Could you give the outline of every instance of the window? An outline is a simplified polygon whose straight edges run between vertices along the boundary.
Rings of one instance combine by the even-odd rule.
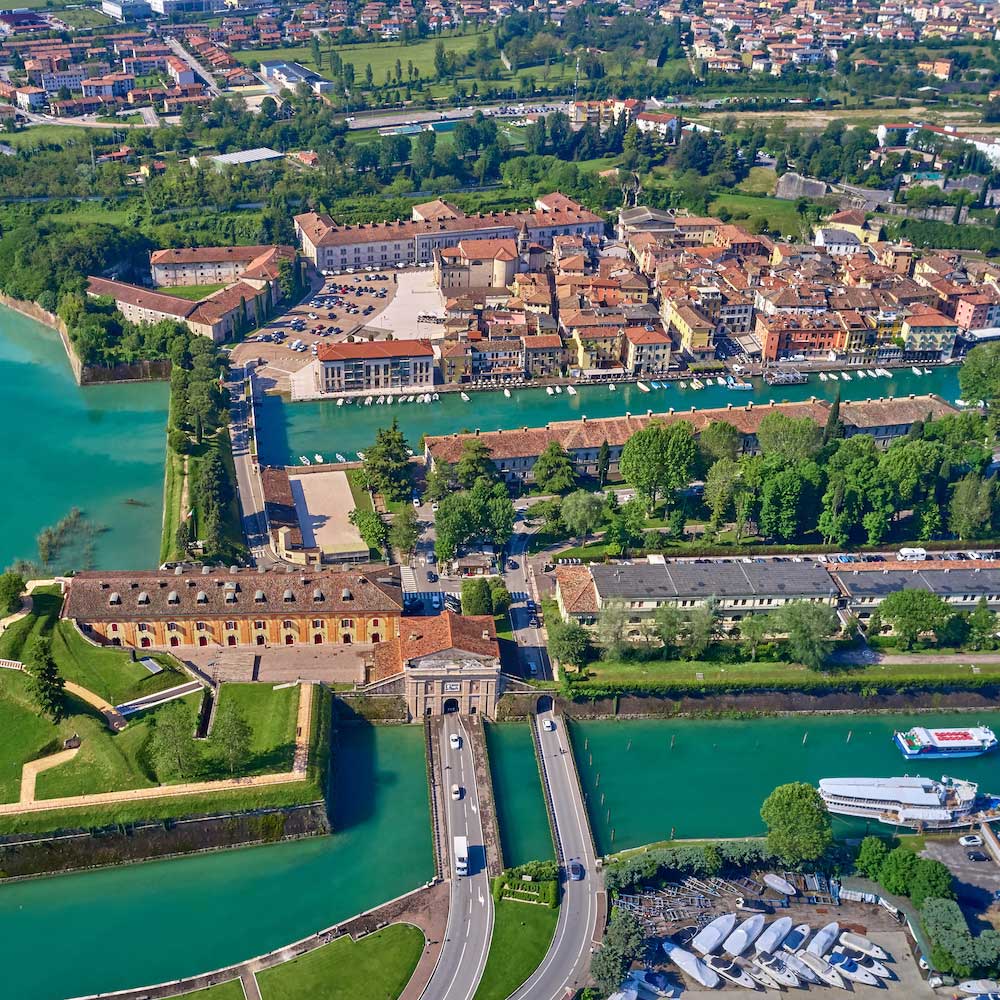
[[[110,631],[113,632],[118,632],[119,628],[118,624],[111,624],[110,627]]]
[[[322,628],[323,624],[323,621],[315,618],[312,622],[312,628]]]
[[[342,619],[340,623],[341,629],[350,629],[354,627],[353,619]]]
[[[231,631],[235,630],[238,624],[234,621],[226,621],[225,626],[226,630]]]
[[[140,623],[136,626],[139,632],[144,632],[148,631],[148,625],[144,623]]]
[[[254,627],[257,629],[263,629],[266,627],[265,622],[261,620],[254,621]]]
[[[282,627],[285,629],[291,629],[293,626],[293,622],[290,620],[284,620],[282,623]]]

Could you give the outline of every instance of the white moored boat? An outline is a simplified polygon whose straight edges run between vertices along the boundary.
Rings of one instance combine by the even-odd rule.
[[[719,985],[720,981],[719,975],[711,969],[700,959],[692,953],[670,941],[666,939],[662,944],[663,949],[670,960],[687,975],[703,986],[713,989]]]
[[[726,939],[723,945],[723,950],[734,958],[739,956],[745,952],[760,934],[763,929],[765,919],[763,914],[757,913],[743,920]]]
[[[754,960],[754,964],[767,973],[780,985],[796,988],[799,984],[799,978],[784,958],[774,955],[766,954],[757,956]]]
[[[547,385],[546,390],[547,395],[551,396],[555,394],[555,390],[552,386],[548,386]]]
[[[822,958],[803,950],[797,953],[797,957],[825,984],[847,990],[847,985],[840,973]]]
[[[464,392],[460,392],[460,397],[464,402],[468,402],[470,401],[470,397],[463,391]]]
[[[705,963],[711,971],[715,972],[724,979],[737,985],[753,990],[757,990],[757,983],[748,975],[746,971],[734,962],[715,955],[710,955],[705,957]]]
[[[845,947],[857,952],[868,955],[882,961],[888,960],[889,956],[883,949],[866,937],[846,930],[840,936],[840,941]],[[974,992],[983,992],[978,990]]]
[[[766,927],[754,944],[755,953],[770,953],[776,951],[780,946],[782,942],[792,929],[792,918],[785,916],[776,920]]]
[[[973,995],[994,993],[1000,990],[1000,985],[996,981],[984,979],[977,979],[979,980],[965,981],[961,982],[957,988],[962,992]]]
[[[854,982],[872,986],[879,986],[879,979],[872,973],[860,966],[841,952],[835,952],[830,955],[828,960],[831,966],[842,974],[844,978]]]
[[[881,979],[892,979],[892,973],[883,963],[866,954],[848,948],[843,945],[839,945],[833,950],[833,955],[842,954],[848,959],[854,962],[859,968],[868,972]],[[831,962],[834,960],[831,955]]]
[[[716,950],[723,941],[732,933],[737,921],[736,913],[726,913],[716,918],[700,930],[691,942],[692,948],[701,953],[706,954]]]
[[[565,388],[568,395],[574,396],[577,395],[577,390],[572,385],[570,385]]]
[[[636,385],[639,390],[646,393],[651,392],[650,387],[641,381],[637,381]]]
[[[507,398],[511,398],[511,393],[509,389],[504,387],[503,391],[503,395]]]
[[[837,940],[839,933],[839,924],[835,922],[830,922],[818,931],[806,949],[808,953],[821,958],[829,951]]]
[[[801,924],[795,926],[782,943],[782,948],[786,951],[792,953],[796,952],[805,945],[811,933],[811,927],[807,924]]]
[[[925,829],[943,829],[969,824],[979,801],[978,786],[972,782],[945,777],[939,781],[917,776],[883,778],[837,778],[820,780],[819,792],[829,811],[834,814],[855,816],[884,822],[889,825],[919,826]]]

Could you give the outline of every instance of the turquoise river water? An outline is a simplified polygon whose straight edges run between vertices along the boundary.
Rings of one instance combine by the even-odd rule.
[[[645,393],[632,383],[620,385],[613,392],[607,385],[579,387],[574,397],[565,392],[549,397],[544,389],[516,389],[509,400],[500,392],[473,392],[467,404],[457,393],[441,393],[438,402],[426,404],[338,406],[330,401],[288,403],[278,396],[267,396],[263,401],[258,422],[258,439],[262,461],[270,465],[297,464],[299,456],[320,452],[330,459],[338,452],[351,459],[372,444],[377,429],[396,418],[414,450],[422,435],[440,435],[478,428],[484,430],[539,426],[555,421],[616,416],[654,411],[699,409],[775,401],[801,401],[813,396],[833,399],[838,387],[844,400],[896,395],[937,393],[950,402],[960,396],[956,366],[947,366],[917,377],[909,368],[894,370],[892,378],[858,379],[855,373],[850,382],[821,381],[813,374],[807,384],[796,386],[769,386],[755,378],[752,391],[736,391],[714,385],[701,390],[681,389],[677,383]]]
[[[915,717],[862,715],[734,720],[603,721],[572,723],[572,739],[598,850],[601,854],[663,840],[755,836],[765,832],[759,814],[760,805],[776,785],[792,781],[816,782],[825,777],[920,775],[937,779],[945,774],[979,782],[981,792],[1000,793],[1000,753],[964,760],[906,762],[892,740],[893,731],[919,724],[928,726],[982,723],[1000,731],[1000,713],[950,714]],[[857,829],[857,821],[834,818],[834,832],[846,833]]]
[[[343,726],[335,753],[333,808],[334,834],[328,837],[23,882],[0,887],[0,940],[4,959],[0,995],[11,1000],[52,1000],[156,983],[220,967],[269,951],[418,887],[433,876],[422,727]]]
[[[156,565],[160,540],[168,390],[164,382],[79,388],[74,380],[57,334],[43,325],[0,306],[0,422],[5,428],[3,456],[6,487],[0,491],[0,569],[16,558],[37,558],[35,536],[45,527],[55,524],[75,506],[84,511],[90,521],[106,528],[94,541],[94,564],[99,568],[150,568]]]

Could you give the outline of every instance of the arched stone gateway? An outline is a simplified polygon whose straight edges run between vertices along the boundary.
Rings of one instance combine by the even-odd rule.
[[[447,698],[443,704],[443,714],[458,713],[459,711],[459,703],[457,698]]]
[[[539,714],[553,710],[553,700],[551,696],[547,694],[538,697],[536,704],[536,713]]]

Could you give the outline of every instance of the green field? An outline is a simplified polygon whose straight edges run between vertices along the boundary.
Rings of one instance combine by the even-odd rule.
[[[740,182],[737,186],[739,190],[748,194],[769,196],[773,194],[777,180],[777,176],[774,168],[764,167],[752,167],[747,178]]]
[[[391,42],[334,46],[334,50],[339,54],[343,62],[354,64],[357,84],[363,83],[366,64],[371,63],[375,85],[383,85],[386,69],[394,71],[396,59],[400,60],[405,83],[408,62],[412,61],[424,79],[434,74],[434,54],[437,41],[442,41],[447,51],[464,53],[474,49],[477,43],[477,36],[473,34],[459,34],[424,40],[408,45]],[[292,61],[318,71],[321,75],[329,76],[329,55],[326,45],[321,44],[321,66],[317,66],[313,58],[311,46],[298,46],[233,52],[234,58],[247,65],[253,65],[261,61]]]
[[[100,11],[89,8],[66,9],[59,13],[59,19],[74,28],[81,28],[100,27],[112,23],[112,18]]]
[[[394,924],[356,942],[349,937],[344,937],[289,962],[258,973],[257,980],[263,1000],[358,1000],[396,1000],[402,992],[416,967],[424,947],[424,934],[412,925]]]
[[[734,223],[741,224],[752,219],[761,218],[766,220],[770,230],[778,230],[784,235],[799,239],[802,229],[802,222],[796,210],[793,202],[782,201],[770,197],[725,193],[716,197],[709,205],[709,211],[714,214],[727,209]]]
[[[495,922],[488,956],[482,979],[473,1000],[504,1000],[527,980],[538,967],[548,950],[558,919],[558,910],[540,905],[505,899],[495,905]]]
[[[189,1000],[245,1000],[245,994],[240,979],[231,981],[182,995]]]
[[[156,292],[193,301],[198,301],[225,287],[226,283],[215,283],[215,284],[180,286],[166,286],[157,288]]]
[[[13,132],[0,133],[0,142],[18,149],[31,149],[42,145],[53,144],[63,147],[85,141],[92,130],[76,126],[64,126],[53,124],[32,125],[32,126]]]
[[[220,687],[219,707],[234,702],[253,728],[250,757],[240,769],[239,774],[271,773],[290,770],[293,762],[300,687],[290,687],[274,690],[268,684],[246,683],[227,683]],[[214,737],[210,737],[206,745],[208,761],[213,770],[213,777],[229,777],[228,772],[215,754]]]

